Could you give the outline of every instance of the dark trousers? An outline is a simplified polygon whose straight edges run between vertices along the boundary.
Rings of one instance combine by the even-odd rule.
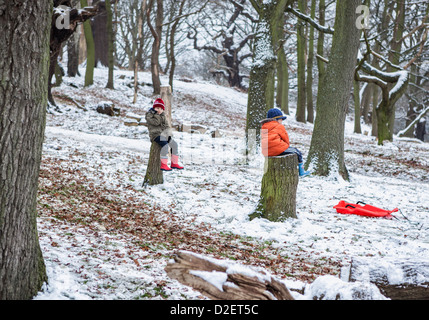
[[[160,151],[161,158],[165,158],[168,156],[169,146],[171,149],[171,153],[174,155],[178,155],[178,145],[176,141],[170,137],[167,138],[162,136],[159,136],[154,139],[154,142],[157,142],[161,147],[161,153]]]
[[[293,154],[297,154],[298,158],[298,162],[301,163],[303,163],[303,159],[302,154],[297,148],[290,147],[287,149],[282,153],[279,155]]]

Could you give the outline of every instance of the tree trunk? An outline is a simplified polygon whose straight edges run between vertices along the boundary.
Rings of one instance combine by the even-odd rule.
[[[161,147],[156,142],[152,142],[146,174],[144,179],[143,186],[150,185],[163,184],[163,171],[160,170],[161,161],[160,156]],[[160,90],[161,92],[161,99],[164,101],[165,107],[164,113],[171,128],[171,117],[172,95],[171,86],[162,86]]]
[[[353,82],[359,44],[359,40],[360,30],[354,26],[357,18],[356,8],[359,6],[361,1],[357,0],[351,0],[349,1],[338,1],[337,4],[332,48],[325,76],[321,85],[318,100],[317,111],[310,149],[306,164],[307,169],[311,165],[314,174],[325,176],[329,175],[333,170],[337,170],[344,179],[348,180],[348,173],[344,161],[344,131],[345,119],[348,103]]]
[[[310,29],[309,34],[308,57],[307,66],[307,121],[314,124],[314,113],[313,90],[313,71],[314,49],[314,26],[309,26]],[[315,16],[316,6],[316,0],[311,0],[311,17],[314,21]]]
[[[165,111],[164,109],[169,126],[172,127],[172,114],[171,116],[172,110],[172,90],[170,86],[169,85],[165,85],[160,87],[160,94],[161,98],[164,102],[165,106]]]
[[[389,50],[389,61],[395,65],[399,65],[400,63],[403,33],[405,26],[405,0],[396,0],[396,19],[394,27],[393,38],[391,42],[391,50]],[[395,104],[389,105],[390,111],[390,119],[388,120],[390,133],[389,135],[392,141],[393,136],[395,121],[396,108]],[[392,72],[396,70],[389,66],[388,65],[387,72]]]
[[[90,21],[85,21],[83,24],[85,37],[86,41],[87,51],[87,61],[85,77],[85,81],[84,85],[89,86],[93,84],[93,79],[95,63],[95,49],[91,26]],[[81,7],[83,8],[87,6],[88,6],[87,1],[88,0],[80,0],[81,2]]]
[[[380,90],[379,90],[378,86],[374,85],[373,87],[372,106],[372,113],[371,124],[372,126],[371,131],[371,135],[375,137],[378,136],[378,130],[377,113],[376,108],[377,108],[379,97],[378,99],[379,93]]]
[[[276,104],[285,114],[289,114],[289,77],[288,66],[285,52],[283,43],[281,43],[277,53],[277,81],[276,100]],[[283,38],[285,33],[283,32],[284,24],[284,19],[279,21],[278,29],[279,28],[279,33]]]
[[[359,134],[363,132],[361,130],[360,117],[361,113],[360,106],[360,88],[359,83],[358,81],[354,81],[354,86],[353,84],[354,92],[353,96],[354,98],[354,132]]]
[[[138,46],[136,53],[136,55],[133,60],[134,66],[133,64],[134,72],[134,91],[133,104],[137,103],[138,87],[138,80],[139,62],[139,58],[141,58],[143,51],[143,44],[142,46],[143,38],[143,28],[144,16],[146,9],[146,0],[141,1],[141,7],[137,15],[137,41],[139,45]]]
[[[369,124],[370,122],[370,111],[371,101],[373,93],[373,84],[368,84],[362,89],[363,91],[362,96],[361,107],[362,111],[361,112],[361,116],[363,116],[364,123]]]
[[[306,67],[305,42],[306,44],[305,29],[304,22],[300,19],[298,19],[297,32],[297,72],[298,92],[296,112],[296,121],[306,123],[306,84],[305,73]],[[306,0],[298,0],[298,7],[300,11],[305,14]]]
[[[0,62],[0,230],[0,299],[30,299],[36,295],[47,278],[44,262],[38,239],[36,213],[38,180],[45,126],[48,86],[48,73],[50,57],[49,45],[52,11],[52,2],[47,0],[27,1],[9,0],[0,6]]]
[[[79,72],[79,46],[78,41],[79,43],[79,37],[77,33],[74,33],[71,37],[67,43],[67,53],[68,57],[67,66],[67,75],[70,77],[75,77],[76,75],[80,75]]]
[[[67,42],[67,75],[70,77],[74,77],[78,74],[80,77],[79,70],[79,36],[78,32],[74,32]],[[80,2],[79,0],[71,0],[71,4],[73,8],[77,7]]]
[[[150,13],[153,8],[153,0],[149,2],[147,13],[147,22],[152,34],[153,38],[154,38],[152,47],[151,64],[151,69],[153,89],[153,94],[160,94],[161,81],[160,80],[160,73],[159,58],[161,39],[162,32],[163,14],[163,0],[156,0],[157,4],[155,24],[155,29],[152,25],[150,21]]]
[[[171,88],[172,92],[174,90],[173,87],[173,80],[176,67],[175,45],[175,38],[178,27],[180,23],[180,19],[177,19],[173,24],[171,28],[170,39],[170,57],[171,65],[169,75],[169,84]],[[184,6],[186,2],[185,0],[180,3],[180,5],[178,15],[181,16],[183,12],[183,10]]]
[[[107,34],[108,47],[107,58],[109,72],[108,73],[108,80],[105,88],[114,89],[114,51],[115,37],[113,29],[113,14],[110,0],[105,0],[106,9],[107,13],[107,20],[106,24]]]
[[[147,185],[152,185],[163,184],[163,171],[159,169],[161,164],[160,159],[160,154],[161,148],[158,143],[152,141],[149,157],[146,173],[143,184],[143,188]]]
[[[103,66],[108,66],[108,41],[107,18],[107,5],[106,1],[93,0],[93,5],[98,4],[100,9],[100,13],[91,20],[91,29],[94,41],[94,66],[98,67],[100,63]]]
[[[256,209],[250,216],[251,220],[258,217],[267,219],[271,221],[283,221],[288,218],[297,218],[296,213],[296,193],[299,179],[298,174],[298,163],[297,156],[293,154],[284,156],[266,158],[265,166],[266,170],[262,180],[260,199]]]
[[[392,141],[393,137],[393,133],[390,129],[390,122],[392,118],[392,112],[393,110],[390,105],[388,101],[382,100],[379,104],[376,109],[377,121],[377,137],[380,145],[385,140]]]
[[[260,121],[266,117],[266,113],[274,104],[274,79],[276,64],[276,56],[275,51],[279,44],[279,34],[277,28],[279,20],[283,21],[284,10],[289,0],[278,0],[270,2],[262,3],[251,2],[259,15],[259,21],[256,32],[253,56],[253,61],[250,73],[250,77],[248,94],[247,115],[246,132],[256,131],[256,139],[259,140],[260,134]],[[255,150],[247,150],[252,152]]]
[[[325,70],[326,72],[325,63],[321,59],[317,59],[318,75],[319,77],[318,82],[317,105],[319,101],[318,96],[319,92],[321,92],[321,87],[324,80]],[[324,57],[324,32],[319,31],[318,35],[317,48],[317,54],[322,57]],[[325,25],[325,0],[320,0],[319,5],[319,24],[321,25]]]

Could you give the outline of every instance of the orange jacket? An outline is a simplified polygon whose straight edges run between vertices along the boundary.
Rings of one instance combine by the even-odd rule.
[[[263,155],[269,157],[273,156],[277,156],[289,148],[290,144],[288,134],[284,126],[276,121],[275,120],[267,121],[268,122],[262,121],[263,124],[261,130],[261,143],[262,151]]]

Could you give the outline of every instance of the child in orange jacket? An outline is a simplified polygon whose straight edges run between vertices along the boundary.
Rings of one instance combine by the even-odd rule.
[[[297,148],[291,147],[288,134],[282,122],[286,117],[280,109],[276,108],[271,108],[267,114],[267,119],[262,120],[261,137],[262,154],[266,157],[279,156],[289,154],[295,154],[298,156],[299,170],[299,175],[302,177],[309,175],[310,171],[305,171],[303,167],[303,160],[302,153]]]

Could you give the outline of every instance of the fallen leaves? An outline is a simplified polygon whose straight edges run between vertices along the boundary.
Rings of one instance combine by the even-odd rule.
[[[266,243],[261,243],[253,239],[243,239],[240,235],[219,233],[212,231],[209,225],[192,223],[185,221],[166,209],[151,204],[145,193],[127,188],[127,193],[97,185],[87,177],[79,170],[74,170],[67,160],[60,160],[45,157],[40,174],[40,182],[38,207],[39,215],[46,217],[53,217],[75,224],[82,224],[96,232],[105,232],[118,233],[139,239],[139,246],[141,250],[150,253],[153,257],[167,258],[161,251],[186,250],[204,254],[208,254],[216,258],[236,260],[242,263],[268,269],[272,273],[284,278],[291,277],[303,281],[310,282],[318,276],[328,274],[338,274],[341,266],[339,262],[318,260],[302,251],[295,257],[283,257],[280,249]],[[141,265],[136,259],[131,258],[137,266]],[[59,245],[53,242],[52,246]]]

